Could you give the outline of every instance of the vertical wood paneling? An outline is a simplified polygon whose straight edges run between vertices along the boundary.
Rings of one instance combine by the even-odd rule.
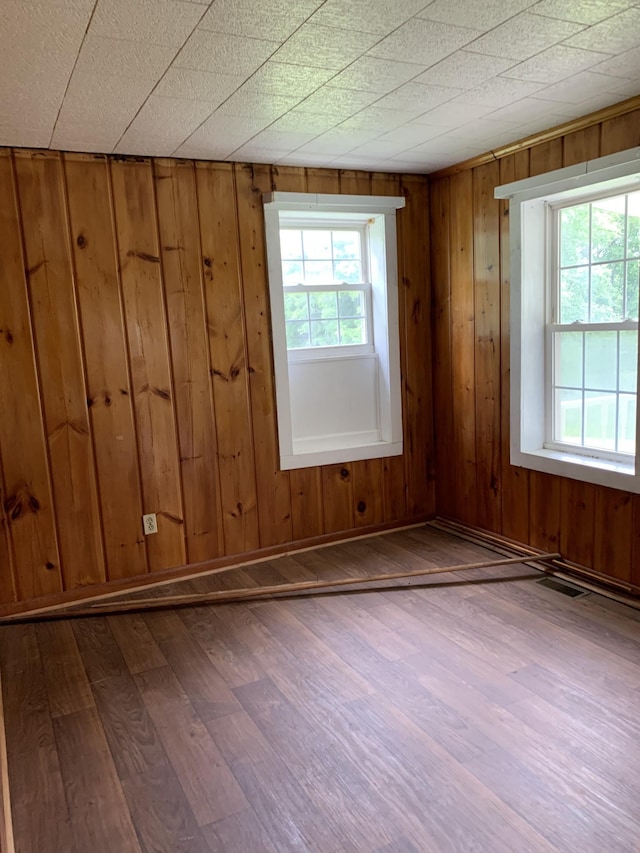
[[[112,162],[112,176],[115,217],[134,403],[136,418],[144,512],[158,514],[158,533],[147,538],[150,570],[155,570],[182,565],[186,560],[179,460],[167,335],[167,329],[158,240],[152,168],[149,162]]]
[[[261,547],[280,544],[292,540],[290,481],[288,472],[279,470],[279,456],[276,417],[274,375],[270,334],[270,314],[265,249],[264,222],[262,206],[262,194],[271,190],[270,167],[238,165],[234,168],[237,196],[238,226],[250,376],[250,386],[257,485],[258,511]]]
[[[429,186],[418,176],[403,176],[401,184],[407,207],[397,212],[401,250],[399,254],[399,287],[405,304],[403,333],[406,352],[405,398],[404,403],[407,413],[404,440],[408,445],[408,452],[405,456],[405,475],[407,486],[407,509],[409,516],[417,517],[435,510],[435,472],[433,460],[433,402],[430,336],[431,332],[431,297],[429,283]]]
[[[202,264],[206,297],[206,311],[212,382],[215,404],[222,519],[226,554],[234,554],[259,548],[259,540],[255,470],[242,293],[239,270],[239,257],[233,167],[228,165],[197,163],[196,171]]]
[[[633,513],[633,496],[628,493],[610,489],[602,489],[597,492],[595,512],[596,517],[593,568],[603,574],[628,582],[631,578],[632,539],[630,535],[632,529]]]
[[[476,520],[476,478],[475,415],[475,347],[473,261],[472,174],[468,171],[453,176],[450,180],[451,213],[450,234],[451,339],[452,355],[452,457],[455,461],[452,473],[455,491],[455,516],[458,520],[473,524]]]
[[[187,562],[197,562],[206,560],[224,553],[221,522],[215,423],[213,407],[203,285],[198,213],[194,167],[191,162],[157,161],[154,166],[162,263],[173,374],[173,382],[179,439],[181,479],[183,490]]]
[[[105,570],[94,463],[80,343],[76,301],[67,226],[68,221],[61,158],[55,154],[45,155],[17,152],[15,162],[22,220],[30,224],[24,231],[26,266],[46,434],[48,445],[54,498],[57,509],[57,525],[65,589],[105,581]]]
[[[289,472],[290,485],[293,539],[301,539],[321,535],[324,531],[324,526],[321,471],[317,466],[312,468],[294,469]],[[272,184],[275,190],[287,192],[306,192],[308,187],[305,169],[286,167],[273,167],[271,176]]]
[[[455,515],[455,480],[451,477],[453,404],[452,393],[451,305],[450,278],[450,244],[449,240],[450,210],[449,177],[432,182],[430,194],[430,223],[432,250],[431,276],[434,308],[432,349],[435,411],[435,459],[438,515],[446,517]]]
[[[97,468],[102,523],[107,564],[107,578],[111,580],[142,574],[148,569],[142,529],[142,507],[136,438],[135,434],[113,222],[108,164],[106,159],[65,154],[65,168],[74,264],[85,358],[86,381]]]
[[[509,205],[508,200],[501,200],[500,205],[501,295],[501,325],[500,348],[501,370],[501,415],[502,509],[501,532],[505,537],[527,543],[529,535],[529,473],[527,469],[510,465],[510,276]],[[529,173],[529,151],[525,150],[500,160],[500,184],[527,177]]]
[[[480,349],[480,332],[487,320],[487,304],[478,288],[484,275],[485,257],[495,247],[494,224],[477,215],[481,181],[486,184],[481,194],[489,202],[495,183],[506,183],[640,145],[640,110],[519,151],[500,160],[498,177],[493,164],[471,168],[454,176],[439,178],[432,186],[432,219],[434,299],[434,372],[438,442],[445,441],[446,459],[438,458],[438,511],[544,549],[559,550],[569,559],[621,580],[640,583],[640,537],[638,530],[640,500],[634,495],[511,466],[509,462],[509,336],[510,276],[508,202],[500,203],[500,340],[494,357]],[[468,275],[454,274],[453,268],[459,266],[469,203],[463,183],[472,180],[474,187],[475,222],[473,230],[475,257],[474,281],[476,290],[475,321],[477,336],[474,372],[464,330],[469,318]],[[501,449],[502,498],[500,518],[487,511],[486,502],[493,500],[481,470],[488,445],[499,441]],[[470,463],[464,452],[465,421],[463,414],[475,401],[475,424],[466,428],[477,436],[478,485],[476,498],[466,499],[470,493],[465,468]],[[488,371],[495,377],[499,368],[501,385],[499,419],[493,406],[486,410],[482,395],[482,377]],[[441,209],[440,186],[451,184],[451,209],[445,213],[446,227],[438,218]],[[448,334],[452,342],[452,368],[436,354],[439,340],[446,340]],[[449,398],[447,383],[452,375],[454,423],[449,431],[445,413]],[[450,260],[453,267],[450,293],[440,286],[440,272]],[[441,235],[447,226],[452,231],[451,245],[447,248]],[[450,502],[446,491],[450,483],[453,495]],[[451,446],[446,446],[448,431],[452,434]],[[447,482],[439,471],[450,471]],[[494,303],[489,313],[496,321]],[[464,381],[474,374],[478,382]]]
[[[477,517],[479,526],[492,530],[499,529],[501,522],[502,489],[501,484],[501,365],[500,334],[501,324],[499,204],[493,197],[493,189],[499,182],[499,163],[493,162],[479,167],[473,171],[474,296],[475,330],[475,398]]]
[[[27,598],[57,592],[62,588],[61,568],[56,534],[46,446],[34,357],[34,350],[12,161],[8,152],[0,152],[0,232],[3,246],[0,273],[0,441],[6,488],[4,507],[9,521],[11,538],[17,567],[17,583],[19,598]]]

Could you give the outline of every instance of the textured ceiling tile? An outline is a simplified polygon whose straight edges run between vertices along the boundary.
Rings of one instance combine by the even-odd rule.
[[[612,54],[619,53],[637,47],[640,28],[640,8],[632,8],[617,14],[591,27],[583,32],[568,39],[567,43],[573,46]]]
[[[417,116],[461,94],[464,90],[439,86],[432,86],[416,82],[409,82],[377,101],[375,105],[379,107],[400,109],[412,112]]]
[[[192,156],[186,153],[186,149],[192,149],[200,152],[206,150],[210,152],[210,156],[218,155],[223,158],[228,156],[235,150],[249,141],[267,126],[268,120],[253,118],[243,118],[221,115],[216,112],[203,123],[183,144],[178,150],[183,156]],[[193,156],[201,156],[199,153]]]
[[[315,167],[321,168],[328,167],[331,159],[330,155],[322,153],[300,153],[302,149],[298,151],[285,155],[277,161],[277,165],[288,166]]]
[[[289,152],[295,150],[318,135],[314,131],[301,132],[273,130],[270,126],[259,133],[251,140],[251,144],[265,149],[271,147],[274,151]]]
[[[465,125],[471,125],[476,119],[486,115],[495,108],[490,105],[486,105],[463,103],[457,102],[448,102],[433,109],[414,119],[415,123],[424,123],[430,125],[439,125],[445,128],[455,128]],[[472,133],[467,131],[470,138]]]
[[[471,28],[484,31],[491,29],[506,20],[534,5],[537,0],[481,0],[460,0],[454,3],[449,0],[436,0],[419,13],[419,17],[427,19]]]
[[[387,158],[404,152],[410,146],[405,140],[397,135],[393,135],[386,139],[379,138],[366,143],[353,149],[349,154],[356,156],[365,156],[373,158]]]
[[[255,163],[274,164],[290,153],[290,149],[280,149],[269,147],[263,147],[250,142],[235,150],[227,159],[234,162]]]
[[[490,121],[500,120],[508,121],[514,125],[521,124],[543,117],[564,118],[570,118],[564,112],[562,103],[553,103],[533,98],[526,98],[489,113],[487,117]]]
[[[148,149],[147,154],[164,153],[171,153],[203,122],[211,115],[217,105],[201,101],[185,101],[173,98],[154,96],[149,97],[120,141],[116,149],[120,153],[140,153],[146,143]]]
[[[75,68],[75,72],[127,78],[158,80],[167,68],[175,55],[175,49],[159,45],[143,44],[127,40],[107,38],[88,33],[82,45]]]
[[[255,0],[215,0],[200,23],[202,29],[242,36],[283,41],[292,33],[322,4],[322,0]]]
[[[386,94],[424,71],[425,66],[365,56],[357,60],[350,66],[331,80],[331,86],[337,88],[352,89],[358,91],[373,92],[381,95]]]
[[[597,72],[618,77],[631,78],[640,77],[640,47],[636,47],[619,55],[608,59],[594,67],[593,70]]]
[[[547,101],[565,102],[573,104],[606,92],[614,92],[618,86],[623,85],[624,81],[620,78],[616,78],[606,75],[587,71],[564,80],[559,83],[548,87],[536,93],[535,98]]]
[[[264,93],[258,93],[242,88],[232,95],[216,112],[219,117],[226,116],[249,119],[258,119],[263,121],[263,126],[273,121],[286,113],[300,102],[300,98],[296,96],[287,96]]]
[[[443,86],[467,88],[474,87],[514,66],[518,61],[459,50],[429,68],[414,81]]]
[[[556,45],[517,65],[505,72],[505,77],[534,82],[551,84],[562,80],[578,72],[591,67],[606,58],[606,54],[562,45]]]
[[[176,58],[174,66],[230,75],[250,75],[259,68],[279,46],[279,42],[266,40],[226,35],[197,29],[188,40]]]
[[[341,156],[354,148],[358,144],[359,140],[354,141],[350,135],[332,136],[329,134],[324,134],[315,138],[298,149],[297,153],[301,155],[322,155],[334,157]],[[365,138],[361,141],[368,141],[369,136],[365,135]]]
[[[428,0],[372,0],[327,0],[313,16],[312,22],[341,28],[352,29],[363,32],[385,35],[415,15],[428,5]]]
[[[325,85],[303,100],[300,105],[300,109],[310,112],[315,112],[327,115],[333,115],[343,120],[351,116],[372,103],[380,96],[376,93],[364,92],[355,90],[335,88],[331,85]]]
[[[51,135],[51,131],[49,127],[45,129],[34,129],[20,124],[16,126],[0,126],[0,146],[44,148],[48,147]]]
[[[178,0],[104,0],[98,0],[89,31],[96,35],[175,47],[180,47],[195,27],[203,13],[202,6]]]
[[[204,100],[220,104],[241,86],[245,79],[244,75],[235,75],[215,74],[203,71],[174,67],[170,67],[159,82],[153,94],[170,98],[178,98],[186,100]]]
[[[319,88],[332,77],[334,72],[328,69],[312,68],[269,61],[256,71],[243,86],[243,90],[303,98]]]
[[[73,75],[61,110],[59,123],[63,124],[69,119],[84,119],[89,127],[106,126],[113,121],[130,121],[140,108],[150,93],[154,84],[144,80],[130,80],[127,86],[123,87],[122,77],[98,76],[77,70]]]
[[[503,77],[497,77],[476,88],[469,90],[457,98],[453,103],[465,103],[483,106],[501,107],[526,97],[544,88],[543,84],[522,81]]]
[[[633,6],[632,0],[540,0],[532,11],[538,14],[588,25],[593,25],[608,17]]]
[[[334,116],[315,113],[310,113],[300,109],[294,109],[287,113],[277,120],[270,126],[269,130],[286,131],[314,131],[314,135],[323,133],[332,128],[338,123],[338,119]]]
[[[378,36],[355,31],[322,26],[317,24],[307,23],[294,33],[276,53],[274,59],[281,62],[340,70],[359,57],[378,40]]]
[[[492,30],[467,46],[470,51],[497,56],[524,60],[582,30],[583,26],[577,23],[560,21],[524,12]]]
[[[370,50],[369,54],[376,57],[401,61],[409,60],[429,66],[480,36],[480,31],[417,18],[403,25]]]
[[[368,130],[375,131],[379,134],[391,129],[399,127],[414,118],[413,112],[396,109],[381,108],[374,104],[341,123],[338,127],[344,130]]]

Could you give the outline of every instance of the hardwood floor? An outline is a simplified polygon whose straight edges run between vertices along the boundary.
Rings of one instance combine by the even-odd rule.
[[[537,853],[541,851],[628,853],[640,851],[640,612],[594,594],[572,599],[536,584],[539,575],[526,566],[509,566],[368,591],[1,627],[0,656],[13,823],[17,853],[175,853],[259,853],[292,851],[398,853]],[[491,558],[494,553],[426,526],[291,556],[228,573],[156,588],[157,595],[322,578]]]

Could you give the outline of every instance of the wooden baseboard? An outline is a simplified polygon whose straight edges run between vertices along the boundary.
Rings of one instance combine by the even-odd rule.
[[[603,594],[614,593],[616,597],[630,604],[636,605],[640,596],[640,587],[633,584],[598,572],[588,567],[560,558],[541,562],[554,573],[561,573],[572,579],[587,582]],[[500,548],[512,553],[527,554],[533,556],[542,552],[529,546],[483,529],[461,524],[452,520],[439,517],[428,523],[434,527],[493,549]]]
[[[12,820],[7,751],[2,688],[2,676],[0,672],[0,849],[1,853],[15,853],[15,847]]]
[[[213,574],[254,565],[281,557],[313,549],[383,534],[387,532],[419,526],[433,519],[435,514],[429,513],[415,518],[343,531],[291,542],[242,554],[222,557],[212,560],[183,566],[97,585],[82,587],[47,596],[0,606],[0,618],[22,614],[35,614],[55,611],[76,604],[106,599],[125,593],[169,584],[178,580],[186,580],[204,575]]]

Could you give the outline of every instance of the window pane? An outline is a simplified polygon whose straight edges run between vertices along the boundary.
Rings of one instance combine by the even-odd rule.
[[[338,297],[339,313],[340,317],[358,317],[364,315],[364,294],[360,291],[340,291]]]
[[[331,261],[305,261],[304,267],[305,269],[305,283],[320,283],[325,284],[332,283],[333,279],[333,265]]]
[[[349,283],[362,283],[361,261],[336,261],[334,264],[334,280]]]
[[[636,192],[628,195],[628,222],[627,226],[628,232],[628,238],[627,253],[629,257],[640,257],[640,192]]]
[[[638,335],[637,331],[620,331],[620,372],[619,387],[621,391],[626,391],[636,393],[637,383],[637,379]]]
[[[589,447],[615,450],[616,442],[616,394],[604,394],[596,392],[585,392],[585,445]]]
[[[327,346],[338,345],[339,341],[338,332],[338,321],[337,320],[321,320],[311,321],[311,346]]]
[[[617,385],[617,332],[585,332],[585,388],[597,390],[615,390]]]
[[[555,334],[555,385],[579,388],[583,388],[583,332],[563,332]]]
[[[614,198],[602,199],[592,203],[591,263],[602,261],[610,261],[625,258],[625,196],[619,196]]]
[[[308,319],[308,309],[307,294],[303,293],[285,293],[285,320],[304,320]]]
[[[627,281],[626,304],[626,318],[637,321],[639,313],[639,292],[640,264],[637,260],[627,263]]]
[[[571,323],[577,321],[587,322],[588,316],[589,267],[581,267],[562,270],[560,284],[561,288],[560,301],[560,323]]]
[[[309,297],[310,305],[310,316],[312,320],[319,319],[332,319],[337,317],[337,301],[335,292],[322,292],[320,293],[311,293]]]
[[[624,263],[600,264],[591,268],[591,309],[590,318],[592,322],[620,321],[623,319]]]
[[[291,349],[308,347],[310,345],[309,324],[305,321],[286,322],[287,347]]]
[[[302,284],[304,279],[302,262],[296,262],[286,261],[282,263],[283,273],[283,285],[288,286]]]
[[[621,394],[619,398],[618,433],[618,451],[621,452],[634,454],[636,446],[635,435],[636,437],[636,410],[637,408],[636,395],[625,394]]]
[[[339,259],[359,259],[361,256],[361,236],[360,232],[354,231],[333,231],[333,246],[334,258]]]
[[[298,259],[302,258],[302,252],[301,231],[297,230],[282,229],[280,232],[281,256],[283,260],[292,259]]]
[[[318,230],[305,230],[303,233],[304,258],[313,260],[324,259],[331,259],[332,255],[331,232]]]
[[[560,211],[561,237],[561,266],[589,263],[589,204],[584,204],[574,207],[566,208]]]
[[[365,323],[364,319],[348,319],[340,321],[340,340],[341,344],[346,344],[351,345],[367,343]]]
[[[576,445],[581,445],[582,441],[582,392],[573,390],[555,390],[555,403],[556,409],[555,413],[556,429],[555,440]]]

